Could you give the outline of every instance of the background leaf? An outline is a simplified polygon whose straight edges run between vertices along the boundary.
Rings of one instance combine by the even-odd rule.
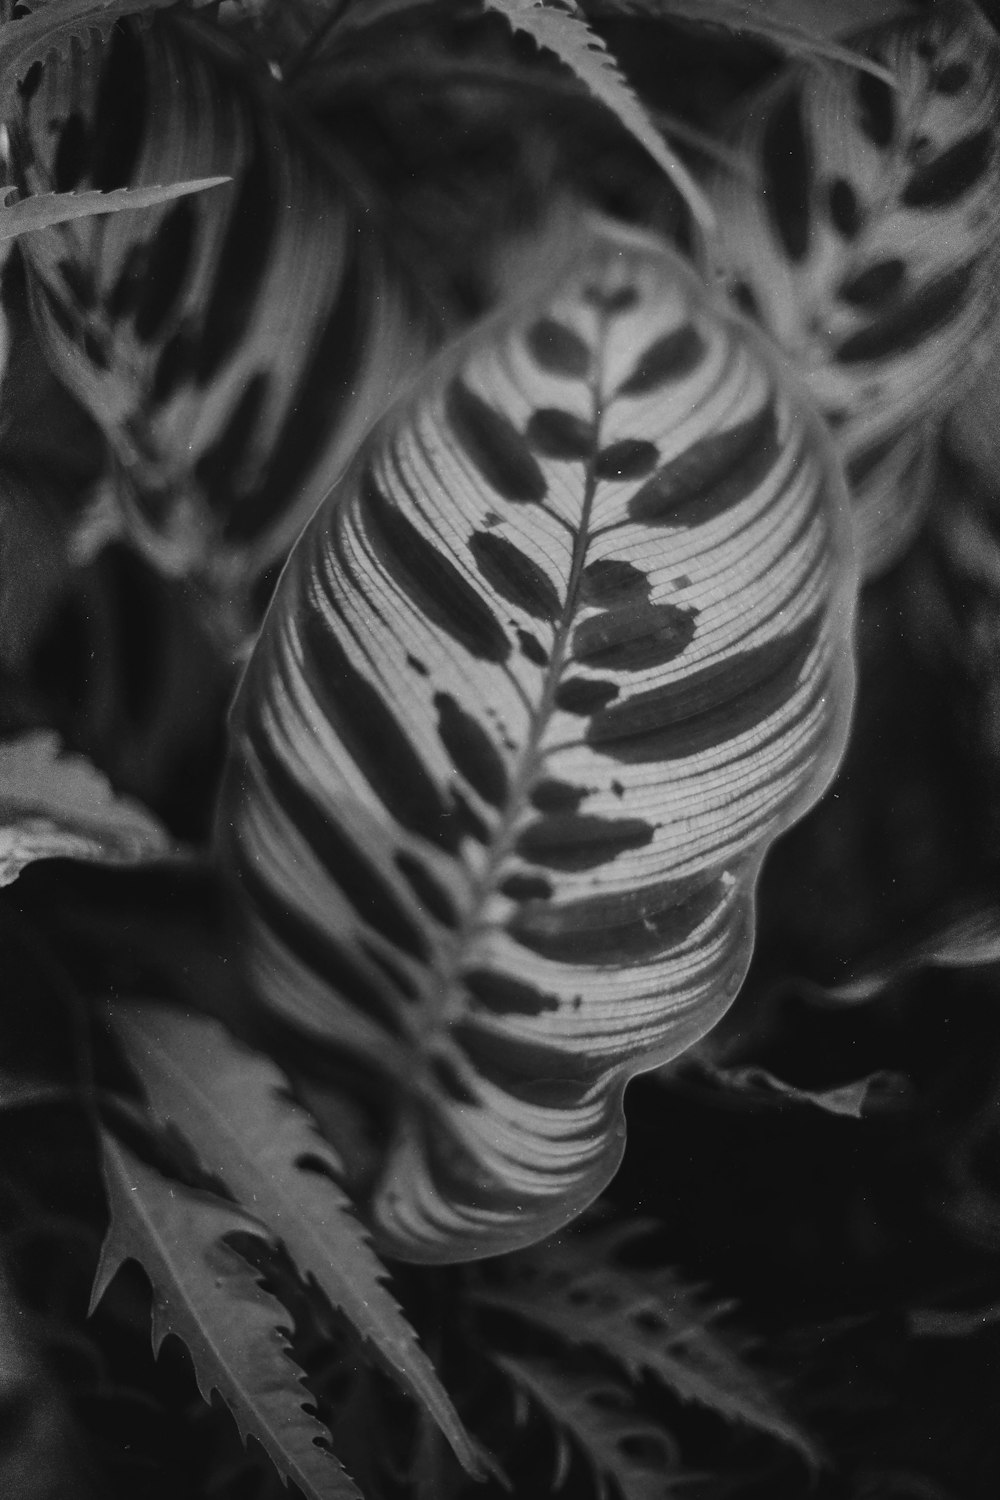
[[[159,186],[116,189],[109,192],[93,191],[41,194],[34,195],[0,207],[0,241],[12,239],[29,232],[72,220],[101,214],[146,208],[209,189],[231,180],[223,175]],[[0,187],[0,200],[14,189]]]

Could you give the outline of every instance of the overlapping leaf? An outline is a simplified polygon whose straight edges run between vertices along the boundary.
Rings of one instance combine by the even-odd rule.
[[[55,6],[47,42],[46,12],[37,18],[38,40],[25,56],[35,59],[8,115],[18,184],[25,194],[146,191],[152,184],[229,177],[230,184],[108,220],[84,218],[24,240],[37,316],[53,367],[103,429],[117,460],[117,488],[131,534],[159,569],[206,579],[224,595],[246,587],[285,552],[425,346],[428,328],[387,268],[387,239],[367,218],[359,188],[288,124],[275,100],[254,89],[246,60],[228,39],[182,14],[100,29],[91,46],[63,56]],[[21,75],[25,66],[16,42],[31,19],[8,26]]]
[[[932,481],[936,422],[961,398],[996,330],[998,308],[995,215],[1000,169],[995,127],[1000,88],[1000,51],[995,34],[972,3],[952,2],[869,30],[852,39],[860,52],[890,68],[896,86],[846,64],[804,63],[791,67],[740,112],[728,140],[745,154],[749,173],[718,173],[711,188],[719,223],[723,268],[737,297],[758,316],[802,373],[834,428],[848,471],[866,572],[877,573],[897,557],[922,517]]]
[[[80,756],[61,754],[57,736],[41,731],[0,742],[0,886],[11,883],[30,862],[48,858],[73,858],[112,864],[128,864],[164,855],[170,847],[167,837],[152,815],[131,799],[115,795],[104,776]]]
[[[853,591],[842,481],[824,436],[746,329],[730,320],[675,257],[652,240],[580,229],[578,256],[549,296],[445,369],[362,457],[297,548],[242,688],[221,830],[249,908],[258,990],[278,1018],[321,1043],[359,1055],[386,1078],[396,1112],[395,1132],[371,1211],[385,1246],[412,1259],[461,1259],[529,1243],[580,1211],[614,1172],[623,1146],[621,1096],[628,1077],[689,1047],[731,1004],[749,959],[755,874],[768,843],[821,792],[842,750],[851,694],[849,634]]]
[[[479,1472],[479,1458],[435,1372],[384,1282],[385,1273],[335,1179],[339,1163],[315,1130],[307,1114],[288,1097],[282,1073],[264,1057],[238,1045],[219,1025],[203,1018],[188,1018],[166,1007],[114,1006],[114,1027],[145,1090],[155,1120],[177,1127],[204,1163],[288,1250],[302,1275],[313,1278],[398,1382],[426,1407],[470,1472]]]
[[[190,1352],[200,1391],[207,1402],[216,1390],[233,1413],[243,1439],[253,1436],[264,1448],[284,1480],[294,1481],[309,1500],[360,1500],[360,1492],[331,1453],[316,1442],[330,1440],[326,1428],[303,1408],[311,1400],[289,1355],[287,1339],[288,1314],[279,1302],[261,1287],[253,1270],[226,1242],[227,1235],[262,1232],[259,1223],[236,1206],[163,1177],[112,1136],[103,1135],[104,1176],[112,1215],[92,1296],[92,1307],[100,1301],[121,1264],[130,1259],[141,1263],[153,1289],[153,1346],[156,1353],[169,1333],[181,1339]]]

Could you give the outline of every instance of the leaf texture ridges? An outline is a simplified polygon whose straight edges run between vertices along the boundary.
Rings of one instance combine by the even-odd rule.
[[[824,433],[753,336],[727,316],[677,258],[652,239],[581,229],[582,250],[549,297],[485,339],[382,428],[296,548],[241,690],[220,825],[226,855],[243,888],[259,994],[280,1021],[381,1070],[396,1100],[395,1132],[370,1212],[384,1248],[417,1261],[477,1257],[532,1242],[578,1213],[611,1177],[623,1149],[622,1093],[628,1078],[685,1050],[734,999],[750,955],[754,880],[767,845],[824,787],[842,751],[853,687],[849,639],[854,588],[844,484]]]
[[[727,136],[750,170],[716,172],[708,187],[717,212],[721,266],[733,293],[789,354],[831,425],[848,470],[863,569],[870,576],[885,570],[902,552],[922,519],[934,479],[934,448],[940,422],[964,395],[995,338],[1000,307],[1000,268],[996,248],[996,204],[1000,183],[997,118],[1000,101],[1000,49],[995,32],[969,0],[952,0],[862,31],[850,40],[859,53],[888,69],[894,85],[847,63],[806,61],[789,67],[741,109]]]
[[[104,1173],[111,1219],[95,1281],[91,1307],[97,1305],[122,1263],[135,1259],[148,1275],[153,1291],[152,1338],[156,1353],[169,1333],[183,1341],[191,1356],[199,1389],[206,1402],[216,1390],[233,1413],[242,1437],[252,1436],[262,1445],[283,1479],[294,1482],[309,1500],[361,1500],[361,1493],[331,1452],[317,1445],[330,1442],[326,1428],[303,1408],[311,1399],[288,1352],[287,1330],[290,1318],[282,1304],[259,1285],[255,1271],[224,1241],[227,1234],[260,1232],[258,1223],[233,1204],[170,1180],[140,1160],[122,1143],[107,1133],[102,1134]]]
[[[402,1387],[425,1406],[469,1472],[480,1473],[480,1460],[430,1362],[384,1281],[386,1275],[336,1178],[340,1162],[317,1133],[308,1114],[289,1097],[285,1077],[268,1059],[238,1044],[219,1024],[201,1017],[186,1017],[166,1007],[147,1004],[112,1007],[113,1026],[144,1088],[153,1117],[161,1125],[173,1125],[239,1202],[248,1205],[270,1234],[281,1239],[303,1277],[311,1277]]]
[[[18,185],[27,195],[146,189],[155,184],[226,176],[229,183],[173,202],[104,219],[82,218],[21,239],[31,278],[35,316],[55,370],[103,429],[117,461],[117,491],[130,535],[161,571],[209,580],[221,592],[238,590],[284,556],[373,421],[425,354],[431,325],[389,266],[385,240],[362,206],[361,190],[306,141],[271,99],[253,92],[246,61],[231,43],[187,14],[121,23],[91,45],[62,54],[42,47],[14,95],[10,129]],[[22,22],[6,27],[16,41]]]

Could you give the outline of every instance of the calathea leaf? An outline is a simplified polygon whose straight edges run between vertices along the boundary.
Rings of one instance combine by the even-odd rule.
[[[0,743],[0,886],[11,883],[30,862],[47,858],[73,858],[109,864],[128,864],[165,855],[171,847],[164,832],[150,813],[131,799],[115,795],[104,776],[80,756],[61,754],[57,736],[47,731],[39,731]]]
[[[597,1500],[659,1500],[681,1491],[682,1482],[676,1450],[670,1435],[636,1410],[632,1391],[606,1376],[569,1370],[551,1362],[508,1355],[494,1355],[494,1361],[507,1377],[519,1396],[517,1415],[522,1422],[527,1421],[533,1407],[539,1409],[555,1427],[556,1459],[552,1488],[559,1492],[568,1477],[575,1452],[580,1455],[590,1471]]]
[[[716,174],[709,188],[717,211],[722,268],[736,297],[754,313],[802,371],[818,404],[831,423],[848,469],[865,571],[875,573],[892,563],[911,538],[930,496],[937,425],[966,392],[996,335],[998,310],[995,206],[1000,177],[995,124],[1000,93],[1000,50],[995,33],[974,4],[952,1],[856,34],[854,48],[890,68],[895,86],[845,63],[794,65],[742,108],[726,139],[745,155],[749,172]]]
[[[593,1349],[608,1357],[627,1374],[634,1388],[649,1375],[683,1401],[697,1403],[729,1421],[751,1427],[793,1447],[811,1463],[818,1461],[814,1446],[770,1392],[764,1376],[748,1365],[717,1325],[730,1306],[711,1302],[669,1270],[635,1268],[620,1264],[620,1249],[636,1238],[636,1226],[558,1237],[511,1260],[504,1280],[480,1282],[473,1294],[478,1305],[527,1321],[572,1347]]]
[[[854,587],[842,480],[824,434],[746,328],[728,317],[678,259],[652,239],[580,228],[574,260],[551,292],[442,369],[364,452],[296,549],[243,683],[233,726],[234,752],[219,823],[224,851],[243,888],[259,995],[281,1023],[364,1059],[386,1079],[396,1127],[370,1211],[384,1247],[411,1259],[464,1259],[530,1243],[579,1212],[613,1174],[623,1148],[622,1093],[629,1076],[679,1054],[711,1027],[736,995],[751,951],[753,886],[765,848],[824,788],[844,745],[851,695],[850,625]]]
[[[236,598],[285,553],[397,386],[423,357],[429,325],[389,268],[388,240],[367,209],[362,188],[290,124],[274,97],[255,90],[246,58],[229,38],[187,14],[169,14],[144,23],[121,22],[107,37],[65,57],[40,48],[9,113],[13,164],[23,194],[144,192],[156,183],[228,177],[225,186],[107,219],[83,218],[24,239],[36,318],[52,366],[104,431],[116,461],[116,490],[129,534],[160,571],[197,578],[225,601]]]
[[[317,1445],[330,1440],[326,1428],[303,1409],[311,1399],[288,1352],[287,1327],[290,1320],[284,1306],[259,1285],[254,1271],[225,1240],[229,1234],[262,1232],[259,1223],[235,1205],[170,1180],[140,1160],[123,1143],[103,1133],[103,1162],[111,1217],[92,1296],[91,1311],[98,1304],[122,1263],[134,1259],[144,1268],[153,1289],[153,1344],[156,1354],[169,1333],[181,1339],[190,1353],[201,1394],[207,1402],[216,1390],[232,1412],[244,1441],[251,1435],[260,1443],[285,1481],[294,1481],[309,1500],[361,1500],[360,1492],[330,1451]]]
[[[335,1179],[339,1164],[307,1115],[287,1094],[286,1080],[272,1062],[238,1044],[220,1025],[201,1017],[186,1017],[167,1007],[115,1005],[112,1009],[113,1026],[144,1088],[155,1120],[177,1127],[205,1164],[284,1244],[302,1276],[311,1277],[367,1343],[393,1378],[428,1410],[469,1472],[480,1473],[480,1460],[432,1366],[383,1280],[386,1274]]]

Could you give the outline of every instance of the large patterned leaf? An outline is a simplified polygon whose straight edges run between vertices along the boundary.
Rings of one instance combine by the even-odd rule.
[[[744,153],[750,172],[718,174],[713,185],[725,271],[739,300],[752,309],[800,369],[836,433],[848,470],[866,572],[875,573],[891,563],[908,542],[929,498],[937,423],[963,394],[996,334],[997,308],[996,206],[1000,180],[995,124],[1000,96],[1000,52],[995,34],[971,2],[953,1],[869,30],[851,39],[858,50],[891,69],[896,87],[846,64],[803,63],[787,69],[765,92],[751,100],[732,128],[732,142]]]
[[[426,343],[426,331],[386,266],[385,236],[370,221],[357,188],[293,128],[273,99],[252,85],[250,64],[226,38],[182,15],[143,24],[121,23],[106,42],[33,64],[20,91],[11,137],[19,185],[26,194],[121,189],[226,175],[232,182],[175,202],[106,219],[82,219],[21,238],[35,292],[35,310],[54,368],[104,429],[117,460],[119,496],[131,534],[161,570],[209,579],[222,594],[244,587],[284,554]]]
[[[396,1124],[371,1212],[384,1246],[411,1259],[453,1259],[492,1253],[532,1241],[580,1211],[612,1175],[623,1149],[622,1092],[628,1077],[680,1053],[710,1027],[735,996],[749,958],[754,878],[768,843],[821,792],[841,752],[851,697],[849,635],[853,588],[841,477],[823,433],[747,329],[718,308],[679,260],[651,239],[579,229],[576,258],[553,293],[441,372],[361,457],[296,549],[242,689],[221,830],[249,908],[258,989],[273,1015],[319,1044],[349,1049],[386,1078]]]

